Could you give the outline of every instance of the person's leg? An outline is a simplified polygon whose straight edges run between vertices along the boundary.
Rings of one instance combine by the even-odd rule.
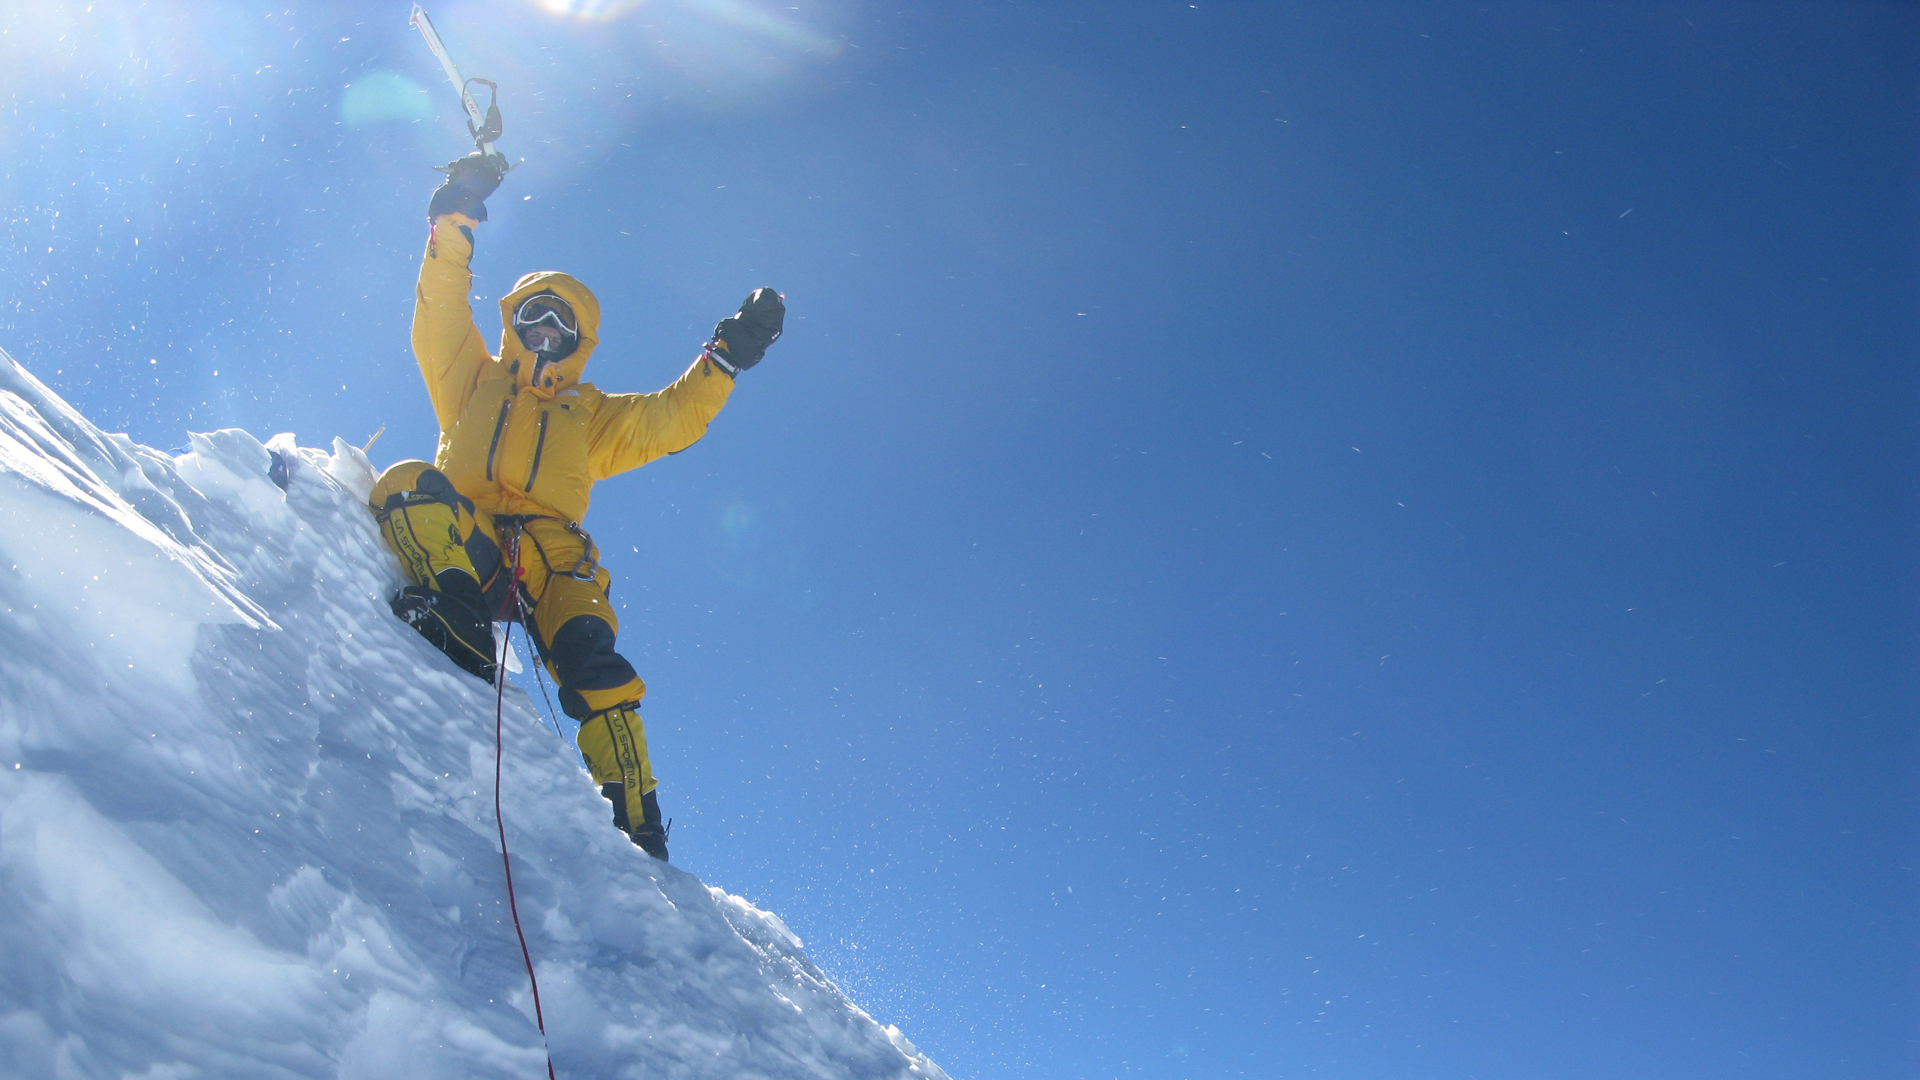
[[[529,591],[535,595],[534,636],[543,658],[558,685],[561,709],[581,724],[576,741],[602,794],[613,803],[615,825],[652,856],[667,859],[666,832],[658,806],[643,722],[637,709],[646,689],[629,662],[615,650],[618,622],[607,596],[609,578],[584,540],[558,522],[542,521],[530,524],[521,541],[521,565],[526,569]]]
[[[498,549],[475,518],[473,504],[455,490],[444,475],[424,461],[405,461],[390,467],[378,480],[368,501],[387,543],[400,559],[408,584],[390,601],[394,611],[463,669],[491,683],[495,674],[494,643],[484,584],[500,564]]]

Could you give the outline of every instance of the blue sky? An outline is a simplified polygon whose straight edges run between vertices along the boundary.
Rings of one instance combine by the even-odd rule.
[[[1898,4],[877,4],[678,0],[549,6],[500,0],[429,8],[462,66],[501,83],[511,174],[479,236],[475,307],[491,339],[493,300],[524,270],[568,269],[597,290],[607,315],[589,378],[614,391],[664,386],[751,287],[788,293],[789,330],[695,449],[600,487],[588,522],[614,570],[624,650],[651,685],[646,711],[679,864],[784,916],[851,993],[959,1077],[1879,1077],[1914,1067],[1914,842],[1915,12]],[[42,3],[2,15],[0,344],[101,425],[164,448],[216,426],[365,442],[379,463],[432,453],[433,423],[406,341],[431,166],[464,151],[454,100],[399,4],[96,3]]]

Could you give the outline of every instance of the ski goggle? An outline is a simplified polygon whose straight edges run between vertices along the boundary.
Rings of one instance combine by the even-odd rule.
[[[577,326],[571,309],[564,300],[553,294],[537,294],[522,302],[513,315],[513,326],[517,333],[539,326],[548,326],[570,337],[577,337]]]

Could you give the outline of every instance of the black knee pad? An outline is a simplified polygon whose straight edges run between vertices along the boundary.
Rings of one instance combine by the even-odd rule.
[[[617,688],[638,677],[632,665],[615,650],[615,634],[611,626],[600,618],[584,615],[569,619],[545,646],[542,653],[552,665],[561,686],[559,698],[562,709],[571,717],[583,720],[592,714],[578,691]]]

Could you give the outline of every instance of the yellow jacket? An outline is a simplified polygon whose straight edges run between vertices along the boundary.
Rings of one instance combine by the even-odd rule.
[[[609,394],[577,380],[596,345],[599,307],[593,294],[571,276],[550,271],[525,275],[500,302],[503,328],[499,356],[488,354],[468,305],[472,243],[448,216],[435,223],[419,273],[411,341],[441,429],[434,465],[483,511],[494,514],[543,514],[578,522],[586,515],[592,483],[685,448],[700,438],[731,392],[733,379],[703,357],[666,389],[650,394]],[[542,374],[542,385],[531,384],[535,358],[511,328],[511,314],[525,297],[547,289],[569,301],[578,319],[579,343],[575,352]]]

